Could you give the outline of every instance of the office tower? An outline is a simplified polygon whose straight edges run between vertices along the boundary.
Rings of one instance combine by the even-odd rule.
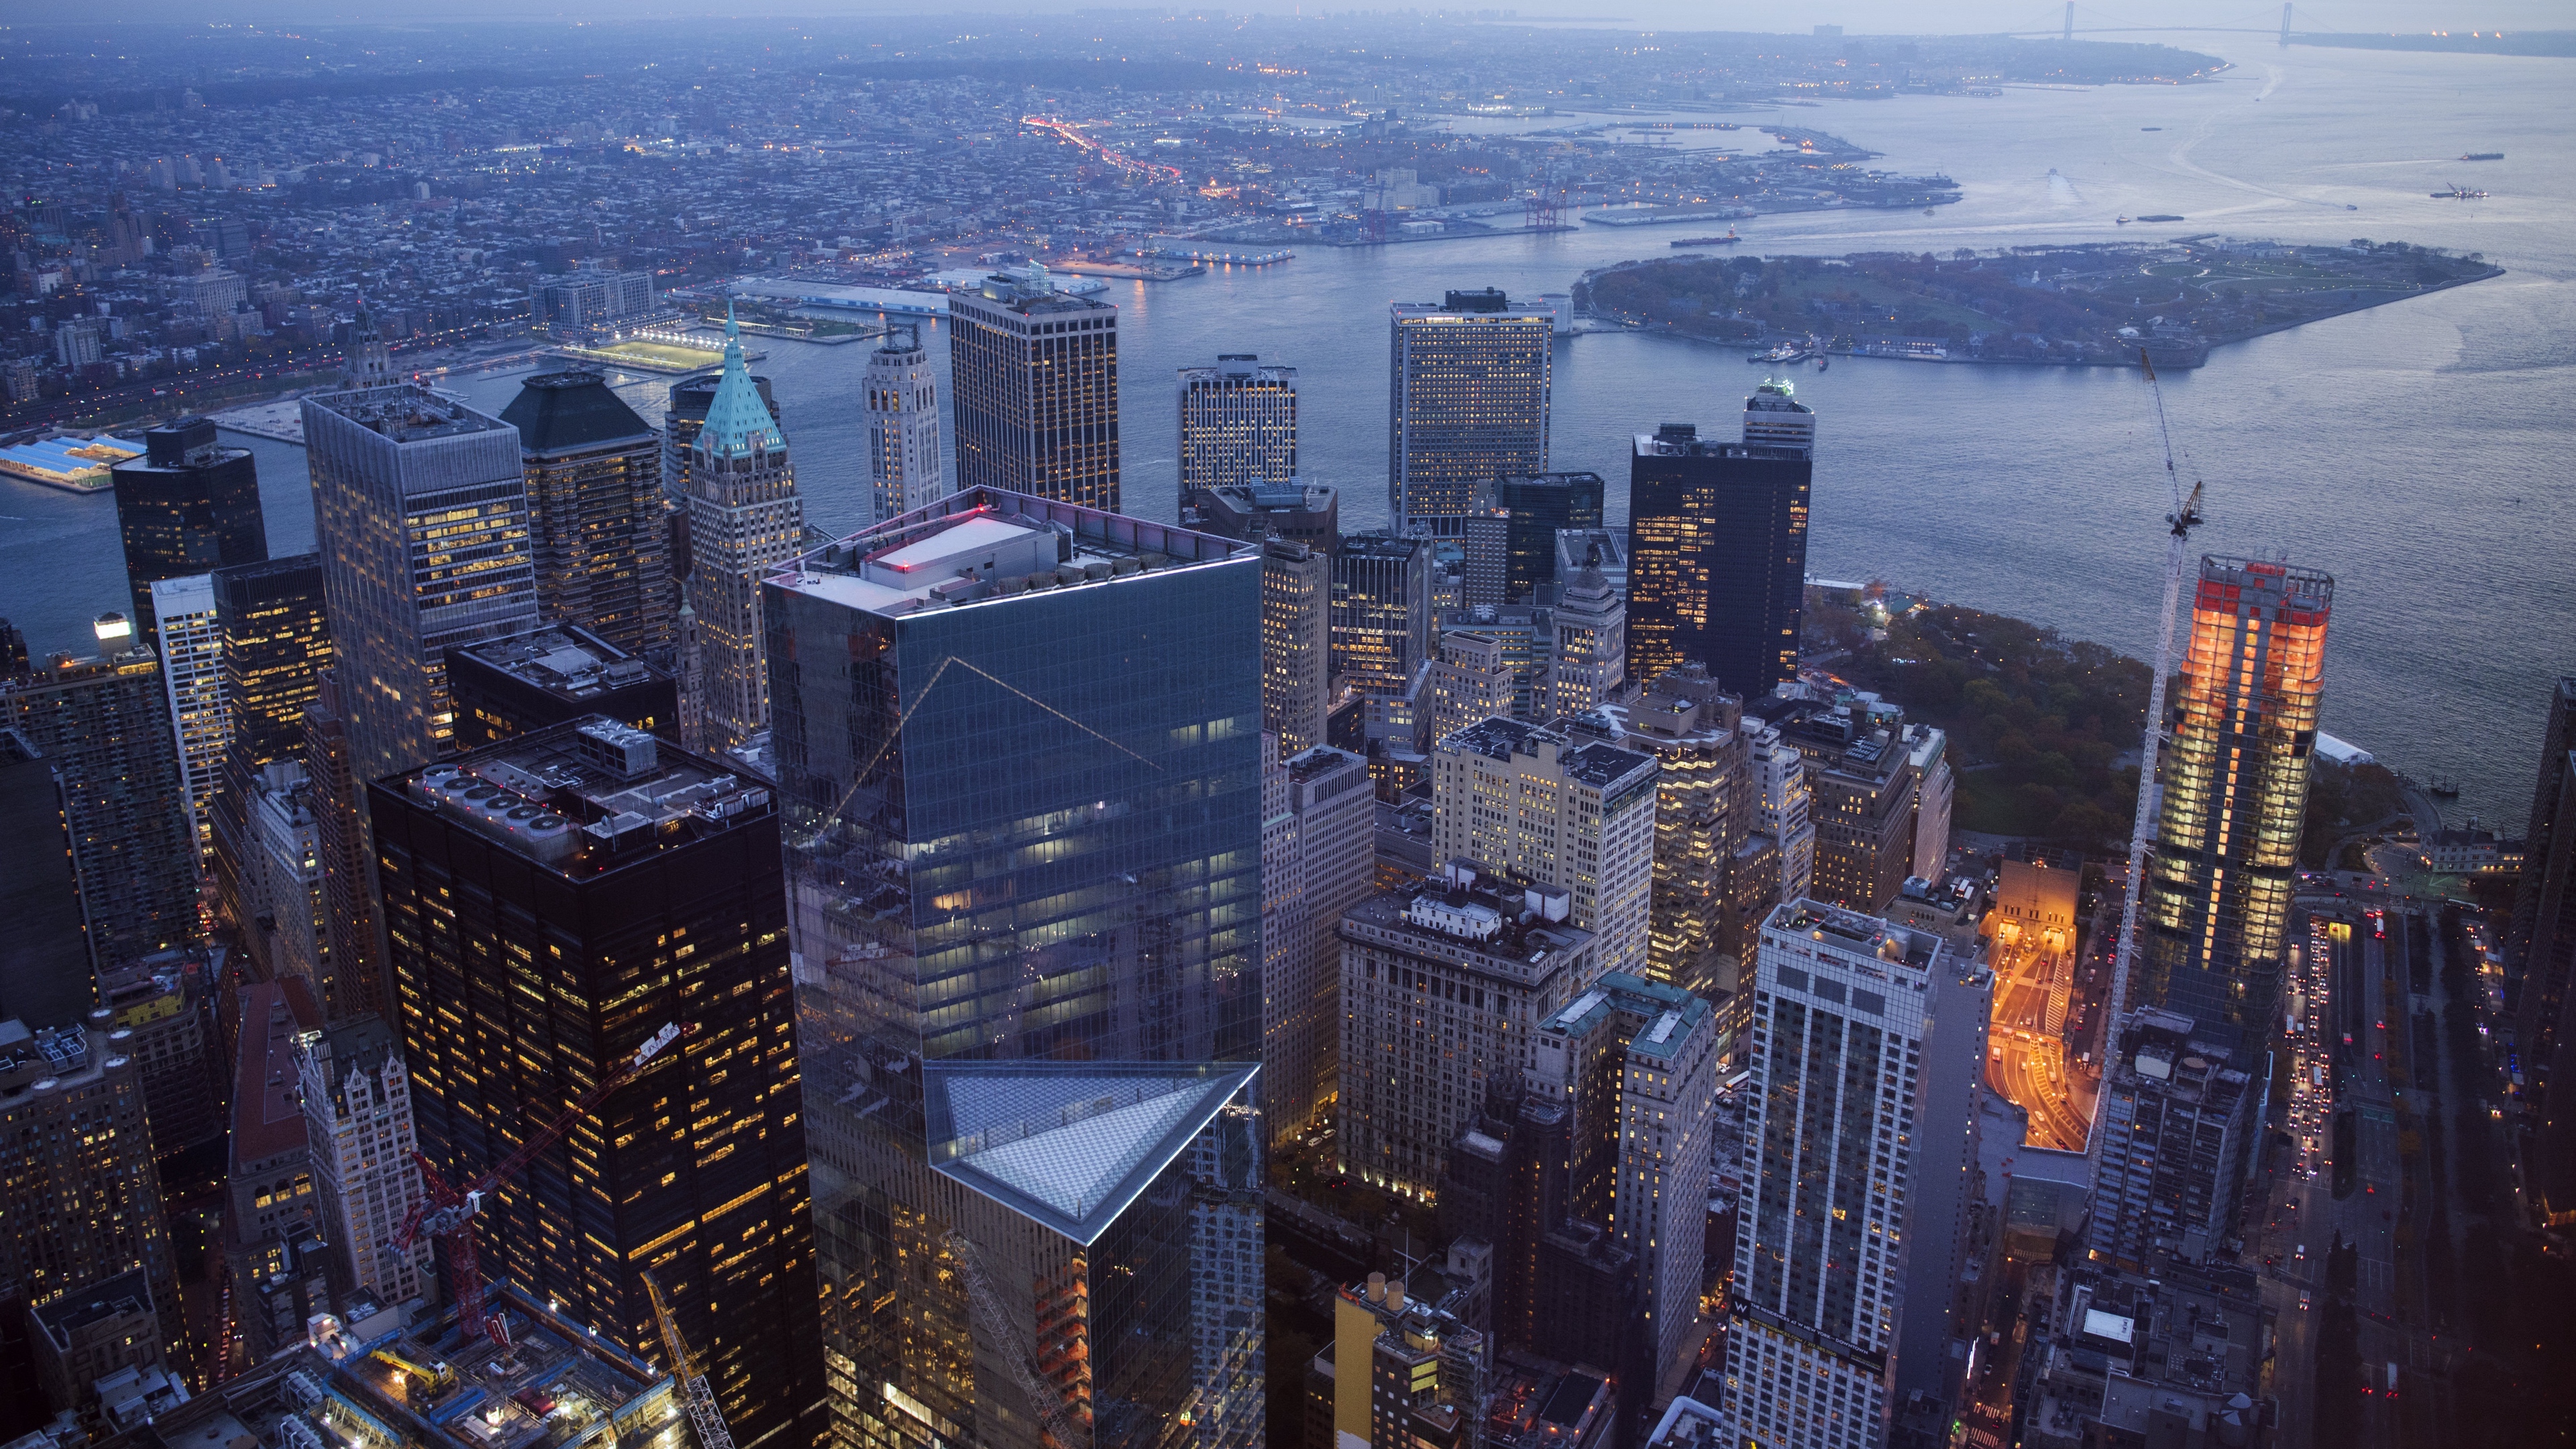
[[[811,1338],[812,1248],[777,802],[767,782],[603,718],[526,734],[368,787],[404,1057],[422,1152],[455,1181],[506,1158],[521,1140],[668,1022],[696,1025],[663,1066],[612,1096],[487,1202],[481,1221],[483,1271],[556,1302],[632,1353],[658,1351],[655,1323],[636,1271],[655,1272],[739,1443],[811,1444],[821,1430],[822,1348]],[[529,960],[544,963],[545,997],[521,984]]]
[[[1803,754],[1796,746],[1785,741],[1778,726],[1755,718],[1744,723],[1760,785],[1761,831],[1777,842],[1779,855],[1779,900],[1796,900],[1811,894],[1817,835],[1813,817],[1813,790],[1807,781]]]
[[[1329,700],[1328,679],[1332,593],[1332,561],[1328,552],[1305,543],[1276,538],[1262,542],[1262,664],[1263,728],[1279,736],[1282,755],[1294,755],[1324,743]]]
[[[1981,1130],[1995,979],[1966,932],[1950,935],[1926,979],[1928,1023],[1919,1078],[1919,1106],[1911,1132],[1912,1164],[1904,1229],[1906,1279],[1897,1324],[1892,1398],[1899,1412],[1928,1416],[1940,1427],[1950,1424],[1961,1405],[1965,1373],[1986,1320],[1986,1274],[1977,1271],[1981,1254],[1991,1253],[1991,1228],[1977,1225],[1987,1200],[1981,1160]]]
[[[1342,1036],[1340,918],[1375,889],[1375,795],[1366,758],[1319,745],[1280,763],[1275,781],[1276,805],[1265,809],[1263,1106],[1272,1144],[1283,1143],[1329,1118],[1336,1097]]]
[[[306,397],[301,412],[313,480],[326,609],[355,774],[364,780],[387,776],[439,757],[452,748],[453,706],[446,687],[443,654],[449,645],[524,631],[540,618],[525,479],[515,429],[497,419],[410,384]]]
[[[1505,713],[1524,719],[1542,718],[1553,645],[1553,615],[1550,607],[1529,605],[1479,606],[1438,613],[1434,623],[1442,638],[1458,633],[1493,643],[1512,675],[1512,703]]]
[[[210,868],[218,917],[239,927],[251,918],[242,906],[242,872],[251,855],[250,821],[257,776],[265,764],[301,759],[304,710],[317,694],[319,675],[332,664],[333,644],[326,620],[324,570],[318,552],[216,571],[211,577],[221,642],[222,694],[227,715],[225,751],[212,804]]]
[[[2143,1271],[2160,1256],[2204,1264],[2236,1233],[2251,1135],[2259,1129],[2262,1091],[2247,1072],[2227,1065],[2235,1033],[2203,1034],[2191,1017],[2143,1006],[2116,1024],[2116,1049],[2097,1106],[2098,1130],[2106,1134],[2097,1159],[2088,1238],[2095,1258]]]
[[[1891,707],[1840,705],[1819,711],[1809,702],[1764,700],[1747,705],[1762,710],[1778,728],[1782,744],[1800,753],[1815,836],[1809,895],[1860,911],[1879,909],[1895,899],[1912,868],[1917,780],[1912,768],[1901,715]]]
[[[354,775],[346,725],[340,713],[336,670],[319,671],[316,698],[305,707],[303,763],[307,776],[306,800],[313,819],[324,906],[324,944],[334,965],[330,985],[340,993],[322,1002],[327,1020],[336,1024],[368,1011],[382,1015],[393,1009],[384,963],[384,946],[362,816],[363,782]]]
[[[432,1289],[431,1242],[423,1236],[406,1251],[392,1240],[424,1198],[421,1177],[411,1155],[418,1146],[409,1079],[394,1032],[382,1017],[370,1012],[296,1040],[296,1064],[321,1227],[352,1294],[381,1305],[402,1304]]]
[[[1502,477],[1479,484],[1477,502],[1500,515],[1502,552],[1502,598],[1489,600],[1470,598],[1469,602],[1517,603],[1533,598],[1541,587],[1557,577],[1557,533],[1570,529],[1597,529],[1602,523],[1605,485],[1599,474],[1590,472],[1556,472]]]
[[[574,370],[527,377],[500,419],[517,429],[526,480],[530,541],[540,616],[586,629],[629,654],[670,644],[673,604],[660,468],[660,441],[646,421],[612,391],[600,373]]]
[[[1633,441],[1628,538],[1631,669],[1646,677],[1684,661],[1702,662],[1730,689],[1750,701],[1795,676],[1805,581],[1809,499],[1813,469],[1813,413],[1790,397],[1787,384],[1765,384],[1747,404],[1747,436],[1741,444],[1702,440],[1691,424],[1668,424]],[[1798,436],[1808,439],[1804,447],[1778,440]]]
[[[1237,485],[1222,485],[1203,491],[1192,509],[1198,530],[1252,544],[1273,536],[1306,544],[1322,554],[1332,554],[1340,545],[1337,488],[1289,477]]]
[[[182,798],[201,862],[212,852],[214,795],[220,780],[226,744],[227,723],[222,674],[222,638],[211,575],[200,574],[154,581],[149,587],[166,694],[181,773]]]
[[[1588,567],[1598,570],[1611,588],[1625,597],[1627,590],[1627,540],[1624,530],[1587,527],[1559,529],[1556,536],[1551,583],[1558,591],[1571,584],[1582,570]]]
[[[323,1026],[318,1006],[303,978],[252,982],[239,988],[235,1049],[225,1231],[230,1243],[249,1250],[312,1224],[313,1188],[307,1130],[295,1060],[297,1041]]]
[[[1309,1366],[1309,1393],[1318,1399],[1304,1442],[1353,1449],[1406,1449],[1417,1445],[1470,1446],[1482,1443],[1490,1390],[1492,1348],[1489,1339],[1445,1308],[1409,1295],[1405,1282],[1372,1272],[1365,1285],[1341,1286],[1335,1296],[1333,1338]]]
[[[1430,541],[1376,530],[1348,535],[1332,563],[1330,669],[1335,680],[1358,691],[1403,692],[1430,653],[1429,569],[1433,550]]]
[[[66,822],[66,798],[53,764],[21,728],[0,717],[0,919],[10,923],[0,934],[0,1017],[59,1024],[81,1020],[94,1004],[93,975],[82,900],[74,867],[74,843]]]
[[[446,660],[459,744],[468,749],[597,714],[676,743],[679,730],[677,685],[670,674],[624,652],[596,634],[570,624],[549,624],[521,634],[449,648]]]
[[[1430,738],[1435,742],[1488,718],[1511,716],[1515,710],[1515,675],[1502,640],[1452,629],[1440,637],[1440,655],[1430,674],[1431,713]]]
[[[1542,306],[1512,305],[1498,288],[1449,292],[1442,303],[1394,303],[1390,315],[1390,512],[1397,521],[1463,515],[1475,504],[1478,485],[1509,476],[1541,474],[1548,468],[1552,370],[1552,314]]]
[[[1653,754],[1659,763],[1654,821],[1654,857],[1648,954],[1640,975],[1720,1000],[1738,989],[1736,963],[1718,961],[1719,954],[1736,955],[1743,933],[1733,929],[1735,859],[1745,840],[1759,833],[1752,765],[1737,701],[1717,689],[1703,669],[1669,670],[1618,712],[1626,748]],[[1766,916],[1777,896],[1764,889],[1759,911]]]
[[[688,378],[671,386],[663,425],[662,480],[666,494],[677,503],[689,497],[692,446],[721,382],[722,372]],[[771,379],[753,374],[754,386],[774,425],[783,429],[783,417],[773,394]],[[683,550],[675,550],[671,563],[674,575],[685,580],[689,573]],[[685,510],[676,516],[681,520],[680,535],[685,539]]]
[[[1258,482],[1280,483],[1297,476],[1297,369],[1261,363],[1254,354],[1221,354],[1214,366],[1186,367],[1177,370],[1179,503],[1184,513],[1203,507],[1206,496],[1218,487],[1242,487]]]
[[[351,389],[363,389],[400,384],[402,380],[391,359],[390,351],[370,308],[362,299],[351,327],[349,345],[344,358],[344,384]]]
[[[1185,1419],[1191,1442],[1213,1449],[1251,1449],[1266,1442],[1265,1158],[1260,1109],[1237,1105],[1191,1139],[1180,1164],[1193,1181],[1189,1237],[1190,1261],[1191,1382],[1199,1387]]]
[[[1570,893],[1573,923],[1598,937],[1601,968],[1637,973],[1647,969],[1658,764],[1656,757],[1525,721],[1496,718],[1453,734],[1435,743],[1433,764],[1434,846],[1439,860],[1472,862],[1484,870],[1518,881]]]
[[[2273,562],[2204,556],[2192,605],[2191,628],[2162,776],[2158,839],[2141,899],[2145,938],[2133,1000],[2192,1018],[2203,1034],[2234,1034],[2237,1053],[2262,1051],[2278,1017],[2286,935],[2319,708],[2333,581],[2324,573]]]
[[[156,954],[100,974],[98,989],[102,1005],[88,1015],[92,1029],[118,1035],[117,1052],[135,1059],[141,1069],[154,1154],[164,1182],[175,1194],[219,1176],[226,1129],[227,1072],[215,1010],[217,996],[229,989],[227,951],[221,946],[196,946]]]
[[[2509,1002],[2515,1012],[2513,1043],[2522,1063],[2524,1111],[2537,1119],[2529,1162],[2541,1220],[2554,1224],[2576,1220],[2576,1105],[2565,1092],[2552,1096],[2553,1084],[2576,1081],[2576,1054],[2568,1049],[2576,1035],[2564,1031],[2563,1013],[2576,963],[2576,849],[2576,675],[2556,681],[2546,722],[2520,881],[2503,941]]]
[[[767,580],[775,752],[788,833],[790,925],[796,953],[825,1343],[836,1364],[833,1441],[849,1445],[924,1438],[1035,1449],[1040,1433],[1099,1446],[1161,1444],[1190,1405],[1240,1386],[1193,1384],[1191,1343],[1206,1341],[1192,1292],[1194,1193],[1230,1191],[1191,1172],[1194,1141],[1228,1135],[1261,1056],[1260,558],[1251,547],[1084,507],[970,485],[919,513],[841,540]]]
[[[868,453],[873,518],[881,521],[926,505],[948,492],[941,449],[936,377],[917,323],[896,323],[889,326],[884,343],[872,354],[863,383],[869,432]]]
[[[699,689],[684,692],[680,707],[696,717],[707,749],[738,745],[769,722],[760,579],[768,570],[796,555],[803,537],[803,512],[785,439],[745,368],[737,326],[728,313],[724,370],[702,426],[691,443],[687,498],[691,571],[686,599],[694,614],[698,643],[694,662]]]
[[[143,1272],[165,1346],[187,1341],[154,1166],[141,1067],[110,1034],[85,1029],[79,1022],[32,1028],[13,1018],[0,1021],[0,1195],[11,1229],[0,1235],[0,1297],[38,1307],[136,1270]]]
[[[269,556],[254,458],[248,450],[220,445],[216,423],[204,417],[189,417],[145,432],[146,454],[117,463],[110,469],[138,639],[155,638],[151,585],[159,580],[202,574],[219,567],[255,563]]]
[[[290,760],[263,766],[246,790],[247,841],[239,887],[243,915],[238,927],[242,944],[264,979],[302,978],[316,1003],[351,1001],[356,987],[336,981],[337,962],[330,956],[323,858],[310,782],[301,763]]]
[[[0,727],[16,728],[28,748],[51,762],[60,790],[92,962],[103,969],[193,940],[200,934],[195,850],[185,809],[178,756],[158,658],[121,617],[108,613],[96,625],[103,658],[58,657],[22,682],[0,686]]]
[[[1908,766],[1917,780],[1911,850],[1913,875],[1937,884],[1946,876],[1956,778],[1946,758],[1946,732],[1927,724],[1909,724],[1903,738],[1908,750]]]
[[[1626,679],[1625,604],[1597,569],[1586,569],[1569,584],[1552,610],[1553,636],[1544,715],[1580,715],[1618,698]]]
[[[0,616],[0,684],[25,677],[31,667],[23,632]]]
[[[1653,1382],[1656,1369],[1673,1361],[1698,1323],[1719,1034],[1711,1003],[1681,988],[1613,970],[1539,1025],[1529,1082],[1532,1093],[1565,1108],[1570,1119],[1572,1214],[1610,1228],[1610,1239],[1635,1259],[1645,1313],[1645,1374],[1623,1378]]]
[[[1116,513],[1120,507],[1121,460],[1118,409],[1118,312],[1111,305],[1054,291],[1043,266],[1031,263],[988,278],[980,293],[954,293],[949,298],[950,354],[958,488],[994,487]]]
[[[1596,935],[1569,922],[1569,901],[1561,889],[1522,886],[1452,863],[1438,880],[1404,891],[1380,892],[1349,909],[1341,919],[1342,1064],[1335,1145],[1340,1170],[1378,1187],[1420,1198],[1439,1189],[1450,1145],[1476,1123],[1492,1095],[1535,1069],[1536,1028],[1600,979],[1603,964]]]
[[[1512,519],[1509,510],[1494,503],[1482,490],[1491,485],[1479,485],[1479,497],[1464,515],[1453,522],[1459,555],[1454,575],[1457,591],[1456,607],[1498,606],[1508,601],[1507,587],[1510,564],[1510,530]],[[1451,527],[1450,522],[1424,523],[1424,531],[1437,532]]]
[[[1890,1370],[1914,1259],[1910,1214],[1919,1179],[1914,1153],[1924,1142],[1925,1064],[1937,1025],[1935,982],[1955,972],[1939,938],[1811,900],[1779,906],[1761,930],[1745,1114],[1746,1161],[1739,1216],[1724,1406],[1743,1445],[1860,1449],[1885,1443],[1893,1393]]]
[[[46,1402],[59,1413],[69,1413],[95,1442],[143,1427],[187,1402],[186,1384],[168,1373],[169,1345],[165,1344],[149,1277],[139,1268],[58,1298],[27,1313],[27,1341]],[[63,1442],[55,1425],[13,1442],[34,1449]]]

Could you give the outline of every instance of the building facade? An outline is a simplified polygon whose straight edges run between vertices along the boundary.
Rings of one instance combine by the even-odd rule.
[[[229,718],[223,692],[222,635],[211,575],[200,574],[157,580],[149,586],[167,702],[180,767],[184,806],[201,864],[209,861],[213,846],[213,803],[222,775]]]
[[[1263,1104],[1273,1144],[1283,1143],[1330,1117],[1336,1095],[1342,1035],[1340,918],[1374,890],[1375,796],[1366,758],[1327,746],[1317,746],[1279,763],[1275,809],[1265,809]]]
[[[1032,263],[989,278],[979,294],[950,295],[949,339],[958,488],[995,487],[1117,513],[1120,507],[1121,458],[1118,411],[1118,311],[1111,305],[1054,291],[1043,267]]]
[[[1262,679],[1264,728],[1279,736],[1282,755],[1294,755],[1324,744],[1327,718],[1333,584],[1331,555],[1327,551],[1302,542],[1274,538],[1262,541]]]
[[[1179,503],[1184,513],[1201,506],[1205,495],[1219,487],[1244,487],[1259,481],[1280,483],[1297,477],[1297,369],[1260,363],[1256,354],[1224,354],[1212,366],[1179,368],[1176,391],[1179,419]]]
[[[2576,1222],[2576,1100],[2576,1091],[2557,1090],[2559,1084],[2576,1083],[2576,1035],[2564,1030],[2564,1012],[2576,966],[2576,677],[2561,677],[2554,687],[2545,724],[2521,873],[2512,914],[2503,935],[2509,1001],[2514,1012],[2514,1041],[2522,1064],[2524,1112],[2533,1131],[2532,1167],[2539,1217],[2553,1224]]]
[[[1756,783],[1739,703],[1719,690],[1703,669],[1687,667],[1666,672],[1612,716],[1623,728],[1622,744],[1659,760],[1649,947],[1641,976],[1719,999],[1737,991],[1740,959],[1759,922],[1778,901],[1776,880],[1736,881],[1736,865],[1746,841],[1762,835]],[[1740,890],[1750,897],[1751,921],[1738,919]],[[1758,854],[1747,873],[1759,874]]]
[[[1441,861],[1465,861],[1503,877],[1568,893],[1573,924],[1595,935],[1602,969],[1643,973],[1649,956],[1658,762],[1655,756],[1523,721],[1496,718],[1450,735],[1435,743],[1432,773],[1435,853]]]
[[[661,442],[647,422],[612,391],[601,373],[573,370],[528,376],[500,419],[518,429],[526,477],[531,549],[541,616],[582,627],[631,655],[672,643],[674,600],[661,470]]]
[[[2204,1040],[2191,1018],[2144,1006],[2117,1024],[2117,1049],[2097,1107],[2104,1140],[2096,1159],[2088,1239],[2095,1256],[2136,1271],[2165,1256],[2204,1264],[2236,1231],[2251,1133],[2260,1129],[2261,1088],[2246,1072],[2230,1067],[2227,1034]]]
[[[394,1241],[424,1197],[421,1177],[411,1155],[419,1147],[408,1076],[393,1028],[380,1016],[367,1012],[323,1031],[303,1033],[297,1041],[296,1060],[320,1222],[352,1294],[385,1307],[430,1294],[434,1287],[431,1242],[422,1236],[405,1249]]]
[[[257,776],[264,765],[301,759],[304,711],[313,701],[333,658],[333,642],[327,625],[324,570],[317,552],[216,571],[212,576],[220,635],[221,686],[227,716],[226,748],[212,805],[211,869],[219,917],[237,925],[248,918],[241,906],[243,872],[251,851],[250,820]]]
[[[938,411],[938,380],[917,324],[896,324],[888,329],[885,342],[873,352],[862,384],[868,430],[868,454],[872,515],[879,522],[931,503],[948,491]]]
[[[1191,1147],[1249,1104],[1262,1053],[1260,559],[1251,547],[1078,505],[969,485],[932,507],[811,552],[767,582],[777,765],[789,859],[789,925],[797,954],[824,1343],[843,1385],[832,1396],[836,1444],[944,1441],[1035,1449],[1042,1437],[1095,1445],[1178,1445],[1195,1436],[1181,1416],[1240,1387],[1190,1381],[1212,1298],[1192,1292],[1199,1191]],[[1219,1417],[1242,1435],[1259,1432],[1232,1408]]]
[[[1628,542],[1631,670],[1646,678],[1687,660],[1702,663],[1729,689],[1750,702],[1795,675],[1805,587],[1809,500],[1813,474],[1813,413],[1790,397],[1787,384],[1766,384],[1748,402],[1742,443],[1702,440],[1691,424],[1671,424],[1635,438],[1632,453]]]
[[[1441,303],[1395,303],[1390,311],[1390,512],[1400,528],[1406,519],[1463,516],[1474,507],[1479,485],[1506,477],[1542,474],[1548,470],[1553,372],[1553,314],[1544,306],[1512,305],[1499,289],[1448,292]]]
[[[1543,586],[1558,578],[1557,535],[1560,530],[1599,528],[1603,519],[1604,482],[1599,474],[1587,471],[1505,476],[1480,485],[1477,503],[1501,516],[1500,598],[1469,596],[1467,603],[1519,603],[1532,599]]]
[[[269,556],[254,458],[247,449],[221,445],[216,423],[204,417],[189,417],[145,431],[146,454],[114,465],[110,470],[138,637],[155,637],[152,585],[159,580],[204,574],[216,568],[260,562]]]
[[[1428,540],[1372,531],[1348,535],[1332,561],[1330,670],[1335,681],[1363,692],[1404,693],[1431,651],[1430,571],[1433,548]]]
[[[682,739],[693,747],[717,750],[739,744],[768,724],[768,686],[760,585],[764,573],[796,555],[803,541],[804,516],[786,441],[746,369],[737,326],[729,315],[723,374],[691,447],[687,498],[691,571],[687,597],[696,632],[695,660],[683,661]]]
[[[1551,609],[1552,641],[1542,715],[1580,715],[1620,698],[1626,681],[1625,602],[1597,569],[1587,568],[1574,578]]]

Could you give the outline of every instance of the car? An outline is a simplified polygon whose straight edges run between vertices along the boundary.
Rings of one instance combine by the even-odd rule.
[[[2294,1256],[2295,1260],[2303,1261],[2306,1257],[2306,1252],[2304,1244],[2297,1244]]]
[[[2308,1292],[2302,1291],[2299,1296],[2299,1310],[2303,1311],[2310,1311],[2311,1297]]]

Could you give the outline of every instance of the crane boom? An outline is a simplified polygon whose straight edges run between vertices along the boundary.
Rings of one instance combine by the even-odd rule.
[[[697,1024],[667,1023],[644,1042],[637,1051],[530,1136],[499,1163],[459,1187],[450,1184],[432,1161],[416,1150],[412,1156],[421,1173],[425,1196],[393,1236],[394,1247],[407,1252],[422,1236],[437,1239],[447,1246],[452,1287],[457,1299],[460,1333],[469,1342],[479,1334],[507,1343],[498,1317],[486,1317],[472,1220],[481,1213],[484,1198],[504,1182],[509,1181],[613,1093],[644,1072],[669,1045],[697,1030]]]
[[[2128,854],[2128,872],[2121,923],[2104,1016],[2105,1076],[2121,1015],[2125,1012],[2129,978],[2135,961],[2144,867],[2154,823],[2155,788],[2178,605],[2190,530],[2202,521],[2199,508],[2204,486],[2197,480],[2187,499],[2181,492],[2160,387],[2148,356],[2142,348],[2141,363],[2153,397],[2172,502],[2157,646],[2141,745],[2139,781]],[[2087,1149],[2096,1169],[2105,1134],[2099,1130],[2102,1113],[2097,1103]]]
[[[717,1402],[656,1281],[649,1270],[641,1273],[662,1338],[668,1363],[699,1439],[700,1449],[736,1449]]]

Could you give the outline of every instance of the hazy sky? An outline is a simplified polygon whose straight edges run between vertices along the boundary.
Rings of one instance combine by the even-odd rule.
[[[2063,0],[1639,0],[1219,0],[1206,8],[1280,15],[1362,9],[1516,8],[1524,16],[1599,17],[1645,28],[1803,32],[1819,23],[1840,24],[1853,33],[1985,33],[2054,27],[2063,15]],[[273,20],[427,23],[507,18],[519,20],[778,15],[782,16],[1046,13],[1078,9],[1175,8],[1129,0],[966,0],[946,5],[909,0],[467,0],[395,7],[349,0],[111,0],[78,16],[142,21]],[[2400,30],[2576,27],[2576,6],[2561,0],[2298,0],[2300,28]],[[2253,28],[2277,27],[2279,6],[2256,0],[2078,0],[2077,27],[2210,25]],[[0,23],[57,24],[70,13],[55,0],[0,0]],[[2151,32],[2103,38],[2159,39]]]

